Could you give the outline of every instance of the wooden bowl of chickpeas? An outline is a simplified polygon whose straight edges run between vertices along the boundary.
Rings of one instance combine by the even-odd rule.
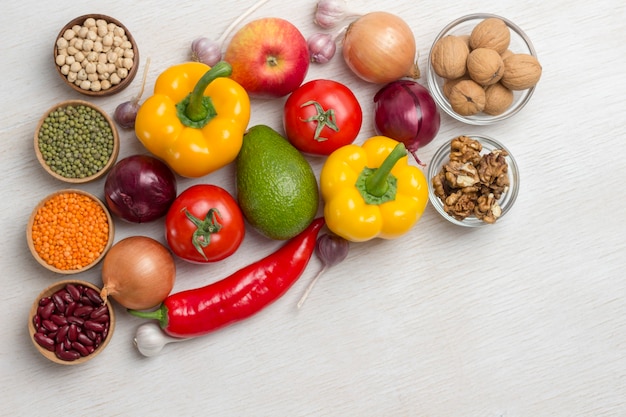
[[[131,83],[137,72],[139,64],[139,52],[135,41],[132,35],[122,23],[111,17],[100,14],[88,14],[76,18],[67,23],[61,30],[55,40],[53,55],[56,69],[66,84],[78,92],[90,96],[107,96],[121,91]]]

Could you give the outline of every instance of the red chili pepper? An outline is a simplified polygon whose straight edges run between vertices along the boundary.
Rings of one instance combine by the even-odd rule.
[[[324,217],[314,220],[303,232],[291,239],[275,252],[262,259],[247,266],[219,281],[200,288],[180,292],[168,296],[157,310],[148,312],[127,310],[132,314],[138,317],[158,320],[162,329],[172,337],[193,337],[203,335],[254,315],[281,297],[303,273],[314,251],[318,233],[325,224]]]

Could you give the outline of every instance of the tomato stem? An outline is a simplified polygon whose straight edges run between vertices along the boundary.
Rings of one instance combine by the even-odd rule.
[[[221,217],[218,209],[214,208],[209,209],[204,219],[200,219],[196,217],[185,208],[182,209],[186,216],[196,227],[196,229],[192,236],[192,243],[200,255],[206,260],[209,260],[202,249],[210,245],[211,241],[211,235],[220,231],[223,225],[218,222],[218,217]]]
[[[321,133],[324,127],[326,126],[336,132],[339,132],[339,128],[336,123],[336,118],[334,109],[329,109],[325,111],[320,103],[313,100],[303,103],[300,107],[312,105],[315,107],[317,113],[314,115],[306,119],[300,118],[300,120],[307,123],[310,122],[317,122],[317,123],[314,135],[314,139],[319,142],[327,140],[325,137],[321,137]]]

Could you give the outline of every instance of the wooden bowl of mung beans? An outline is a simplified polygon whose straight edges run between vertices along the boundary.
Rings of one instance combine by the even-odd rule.
[[[113,243],[115,230],[112,216],[102,201],[90,193],[77,189],[64,189],[55,192],[42,199],[33,210],[27,224],[26,234],[28,247],[36,261],[45,268],[55,273],[67,275],[83,272],[93,267],[101,261]]]
[[[53,177],[67,183],[75,184],[86,183],[101,178],[111,169],[116,162],[119,154],[120,142],[118,130],[113,120],[104,110],[92,103],[82,100],[68,100],[56,104],[45,112],[39,121],[34,134],[34,147],[37,158],[43,168]]]
[[[112,17],[101,14],[88,14],[74,18],[61,29],[55,40],[53,51],[53,56],[56,70],[66,84],[79,93],[90,96],[107,96],[118,92],[126,88],[133,80],[137,72],[139,64],[139,53],[136,42],[129,30],[119,21]]]
[[[29,335],[36,349],[46,358],[55,363],[65,365],[76,365],[84,363],[92,359],[101,353],[108,344],[112,337],[116,321],[114,307],[109,303],[105,303],[100,296],[100,289],[92,283],[81,280],[62,280],[51,285],[41,292],[34,301],[28,317],[28,323]]]

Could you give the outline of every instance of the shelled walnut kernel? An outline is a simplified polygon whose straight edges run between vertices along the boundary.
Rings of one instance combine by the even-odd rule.
[[[459,136],[451,141],[449,162],[442,166],[441,170],[431,179],[435,194],[442,202],[446,213],[461,221],[472,215],[487,223],[495,223],[501,214],[501,208],[498,201],[508,188],[510,184],[508,173],[507,152],[501,148],[486,154],[481,154],[482,146],[479,142],[466,136]]]

